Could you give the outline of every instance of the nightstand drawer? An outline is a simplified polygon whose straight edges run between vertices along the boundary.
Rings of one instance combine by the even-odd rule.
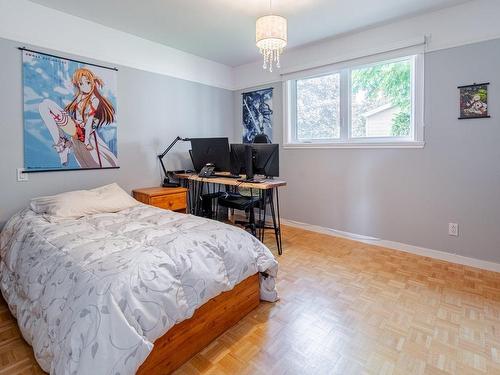
[[[187,208],[186,193],[176,193],[162,196],[150,197],[150,204],[157,207],[174,211]]]

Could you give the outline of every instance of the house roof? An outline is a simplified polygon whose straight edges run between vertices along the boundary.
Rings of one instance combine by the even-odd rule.
[[[373,109],[364,113],[363,114],[364,117],[369,117],[377,114],[384,111],[391,109],[395,107],[392,103],[388,103],[388,104],[383,105]]]

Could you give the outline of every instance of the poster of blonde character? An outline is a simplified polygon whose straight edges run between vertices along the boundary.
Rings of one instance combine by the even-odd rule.
[[[34,171],[114,168],[118,167],[117,138],[116,70],[32,51],[23,50],[24,127],[24,146],[25,170]]]

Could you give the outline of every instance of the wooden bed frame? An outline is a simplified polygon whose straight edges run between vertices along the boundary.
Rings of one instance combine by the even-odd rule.
[[[159,375],[169,374],[178,368],[206,346],[217,337],[235,324],[260,304],[259,283],[259,277],[258,273],[249,277],[238,284],[230,291],[225,292],[210,300],[195,311],[194,315],[189,319],[181,322],[172,327],[167,333],[155,341],[153,350],[138,370],[137,375]]]

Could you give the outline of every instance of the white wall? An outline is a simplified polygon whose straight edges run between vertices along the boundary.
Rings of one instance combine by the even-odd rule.
[[[233,99],[231,91],[152,73],[120,66],[117,75],[118,153],[120,169],[33,173],[29,175],[29,182],[16,182],[16,168],[23,167],[23,118],[22,65],[21,52],[17,49],[18,43],[0,38],[0,53],[1,59],[0,80],[3,88],[0,92],[0,127],[1,131],[0,144],[0,178],[1,186],[0,209],[0,230],[8,218],[15,212],[27,206],[30,198],[37,196],[54,194],[66,191],[89,188],[116,182],[129,191],[134,188],[150,186],[159,186],[161,182],[160,166],[156,155],[168,146],[175,137],[231,136],[233,129]],[[193,168],[188,155],[189,143],[178,143],[167,158],[167,169]],[[86,61],[107,64],[105,62],[86,59]],[[49,54],[57,52],[48,50]]]
[[[187,53],[123,32],[25,0],[0,0],[0,37],[46,48],[104,61],[110,64],[126,66],[222,88],[236,90],[280,80],[280,72],[263,72],[261,60],[234,68]],[[310,45],[286,51],[283,57],[281,72],[297,70],[321,64],[331,63],[343,59],[358,57],[369,51],[390,48],[408,40],[429,36],[428,50],[431,51],[500,37],[500,23],[497,18],[500,13],[500,0],[476,0],[468,3],[367,29],[342,36],[332,38]]]
[[[232,68],[221,64],[153,42],[68,14],[24,0],[0,0],[0,37],[28,44],[104,61],[108,64],[121,65],[226,89],[233,89],[232,74]]]
[[[500,263],[500,140],[500,39],[426,53],[425,58],[425,147],[421,149],[280,149],[280,174],[289,183],[280,193],[282,217],[290,220],[445,252],[482,260]],[[489,101],[490,119],[459,120],[459,93],[457,86],[475,82],[489,82]],[[283,117],[281,81],[259,87],[274,87],[273,142],[282,143]],[[241,137],[241,92],[250,89],[234,92],[235,138]],[[460,223],[460,237],[448,236],[448,222]]]
[[[500,0],[476,0],[457,6],[437,11],[324,40],[314,44],[286,51],[282,60],[282,70],[271,73],[262,71],[262,62],[257,59],[258,53],[256,48],[256,62],[234,68],[187,53],[71,15],[24,0],[0,0],[0,37],[46,48],[104,61],[110,64],[126,66],[222,88],[235,90],[281,80],[280,72],[286,72],[357,57],[371,51],[388,49],[408,40],[429,36],[428,51],[432,51],[479,41],[500,37],[500,23],[497,18],[500,13]]]
[[[281,60],[282,70],[272,73],[263,70],[260,61],[235,68],[235,138],[241,137],[241,93],[255,88],[274,87],[274,143],[283,143],[282,74],[347,60],[404,46],[409,42],[427,38],[425,61],[425,147],[421,149],[281,149],[281,174],[289,183],[282,193],[282,214],[286,219],[332,229],[435,250],[475,259],[500,263],[500,238],[497,233],[500,221],[500,128],[497,123],[500,112],[500,0],[476,0],[461,5],[425,14],[319,42],[315,44],[287,51]],[[458,121],[458,85],[491,81],[489,96],[491,119]],[[460,237],[448,236],[448,222],[460,223]]]
[[[428,40],[427,51],[432,51],[500,37],[500,0],[476,0],[460,5],[425,14],[338,37],[329,39],[307,46],[286,51],[281,60],[282,69],[271,73],[262,70],[262,64],[260,60],[250,64],[240,66],[234,69],[234,89],[240,89],[273,82],[280,80],[280,73],[284,73],[355,58],[377,51],[391,49],[409,40],[423,39],[424,36],[431,36]]]
[[[0,225],[15,210],[25,205],[30,197],[117,181],[129,189],[137,186],[158,184],[160,177],[158,165],[154,155],[176,135],[199,136],[234,134],[234,140],[241,137],[241,94],[172,78],[178,78],[224,88],[248,88],[271,81],[275,87],[274,143],[282,141],[281,76],[263,72],[260,61],[233,69],[213,62],[23,0],[0,0],[0,39],[0,49],[2,60],[0,79],[5,89],[0,96],[0,126],[2,133],[0,140],[0,179],[2,183],[2,201],[0,205]],[[480,259],[500,261],[498,229],[500,206],[499,135],[498,118],[500,114],[500,41],[495,41],[446,50],[444,48],[500,37],[500,0],[476,0],[465,4],[328,40],[287,52],[282,61],[284,72],[359,56],[364,53],[430,34],[426,64],[426,148],[418,150],[281,150],[282,175],[290,182],[282,197],[284,216],[289,219],[460,254]],[[72,172],[71,177],[65,173],[46,173],[31,175],[28,183],[15,182],[15,168],[22,166],[22,109],[20,52],[15,48],[21,44],[52,49],[59,54],[67,53],[98,60],[106,65],[120,65],[118,85],[121,123],[119,133],[120,170]],[[491,81],[490,92],[491,119],[460,122],[456,120],[458,98],[456,86],[475,81]],[[459,222],[461,226],[461,236],[453,239],[447,235],[447,221]],[[172,167],[182,165],[178,159]],[[153,74],[128,67],[159,73]]]

